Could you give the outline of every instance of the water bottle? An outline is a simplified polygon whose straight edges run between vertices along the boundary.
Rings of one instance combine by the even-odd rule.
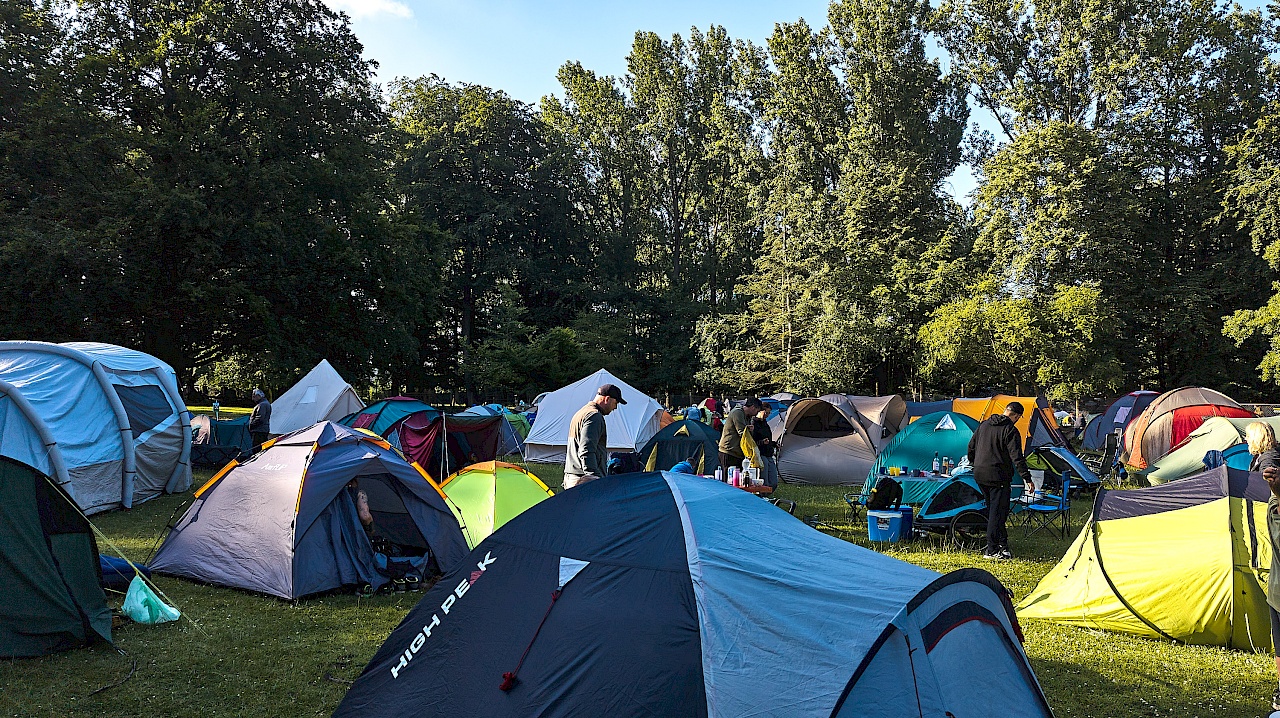
[[[724,469],[721,467],[717,466],[714,473],[714,477],[716,481],[721,482],[725,482]]]
[[[932,466],[932,470],[934,474],[940,473],[941,469],[941,463],[939,453],[935,451],[935,456],[933,460]]]

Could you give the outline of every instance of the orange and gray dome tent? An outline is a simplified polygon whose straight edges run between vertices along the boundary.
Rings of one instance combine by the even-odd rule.
[[[420,466],[410,462],[374,433],[325,421],[264,443],[258,454],[243,462],[233,461],[197,491],[193,503],[168,534],[151,565],[159,573],[291,599],[352,585],[368,584],[375,589],[390,581],[358,516],[349,482],[356,480],[358,489],[366,493],[376,533],[391,543],[406,549],[403,558],[422,571],[434,561],[441,571],[449,571],[466,556],[469,547],[445,495]]]
[[[979,421],[983,421],[993,415],[1002,413],[1009,404],[1015,401],[1020,402],[1024,409],[1023,417],[1015,424],[1025,441],[1024,451],[1029,452],[1033,449],[1048,445],[1067,446],[1057,427],[1052,408],[1043,397],[1035,396],[1022,397],[1000,394],[992,397],[982,398],[957,398],[952,401],[952,411],[966,415]]]
[[[1142,471],[1161,458],[1202,425],[1207,418],[1217,416],[1232,418],[1246,418],[1254,416],[1232,399],[1217,391],[1199,387],[1185,387],[1164,393],[1151,402],[1139,417],[1126,427],[1120,460],[1132,470]]]

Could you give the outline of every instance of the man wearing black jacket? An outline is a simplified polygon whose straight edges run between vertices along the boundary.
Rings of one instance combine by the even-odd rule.
[[[973,468],[975,481],[981,489],[988,506],[987,544],[982,556],[1001,560],[1012,558],[1005,523],[1009,513],[1012,481],[1015,467],[1022,478],[1027,491],[1031,490],[1031,476],[1023,454],[1023,440],[1015,424],[1025,412],[1020,402],[1009,402],[1003,414],[993,416],[981,423],[969,442],[968,459]]]

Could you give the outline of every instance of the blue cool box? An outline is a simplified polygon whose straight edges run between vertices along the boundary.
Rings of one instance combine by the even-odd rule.
[[[913,509],[908,506],[904,506],[897,510],[872,510],[867,512],[868,531],[870,540],[892,543],[910,539],[913,525]]]

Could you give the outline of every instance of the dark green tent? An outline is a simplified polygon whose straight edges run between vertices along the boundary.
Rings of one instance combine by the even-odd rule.
[[[69,497],[36,469],[0,456],[0,597],[0,658],[32,657],[103,641],[110,642],[111,614],[101,587],[98,551],[88,522],[75,507]]]

